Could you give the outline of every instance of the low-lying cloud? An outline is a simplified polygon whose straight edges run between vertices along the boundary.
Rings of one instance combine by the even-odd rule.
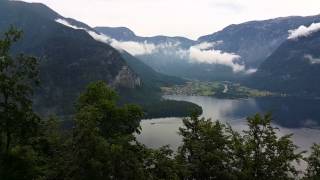
[[[74,29],[78,29],[87,30],[87,29],[75,26],[71,24],[66,20],[64,19],[59,19],[61,18],[55,20],[55,21],[65,26],[67,26]]]
[[[119,50],[124,50],[131,54],[135,56],[136,55],[151,54],[156,48],[154,44],[152,44],[145,42],[141,43],[132,41],[119,41],[109,37],[103,34],[100,34],[93,31],[87,31],[94,39],[101,42],[106,43]]]
[[[86,29],[87,28],[78,27],[71,24],[67,21],[64,19],[56,19],[56,23],[57,22],[64,25],[74,29],[78,29],[85,30],[91,37],[100,42],[106,43],[109,44],[115,48],[119,50],[124,50],[128,52],[133,55],[137,55],[150,54],[156,49],[156,46],[154,44],[150,44],[146,42],[142,43],[132,41],[128,41],[122,42],[124,41],[118,41],[103,34],[98,33],[94,31]]]
[[[258,69],[254,68],[249,68],[251,69],[247,69],[245,72],[245,74],[249,75],[257,72]]]
[[[318,31],[320,31],[320,23],[312,23],[309,27],[303,26],[303,25],[296,29],[287,31],[289,32],[288,40],[289,39],[298,39],[300,37],[306,37]]]
[[[311,63],[309,64],[320,64],[320,58],[315,58],[311,55],[308,54],[308,55],[303,56]]]
[[[113,42],[112,40],[111,46],[112,46],[118,49],[122,49],[127,51],[128,52],[133,55],[138,55],[149,54],[153,53],[156,48],[157,47],[153,44],[150,44],[146,42],[142,43],[140,43],[132,41],[127,41],[123,42],[115,40]]]
[[[202,63],[214,64],[225,65],[231,67],[234,72],[240,72],[245,70],[245,66],[237,62],[241,57],[239,55],[232,53],[222,52],[221,50],[209,49],[213,47],[214,47],[215,43],[209,43],[206,42],[190,47],[189,52],[189,56],[191,60]]]
[[[233,53],[224,52],[220,50],[214,50],[215,46],[223,42],[222,41],[214,42],[205,42],[192,46],[188,49],[181,48],[179,42],[175,43],[167,43],[155,44],[146,42],[124,41],[119,41],[107,36],[85,28],[74,26],[64,19],[57,19],[56,22],[64,25],[74,29],[78,29],[85,30],[90,36],[96,40],[110,45],[119,50],[124,50],[131,54],[135,56],[151,54],[158,53],[163,54],[169,57],[173,57],[176,59],[187,60],[192,63],[204,63],[211,64],[224,65],[230,67],[235,73],[242,72],[249,74],[253,73],[257,70],[250,69],[247,71],[245,65],[240,63],[241,56]]]

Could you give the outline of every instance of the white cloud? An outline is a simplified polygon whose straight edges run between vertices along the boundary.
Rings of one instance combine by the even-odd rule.
[[[103,34],[99,34],[93,31],[87,31],[94,39],[101,42],[106,43],[119,50],[124,50],[133,55],[137,55],[150,54],[156,49],[156,45],[152,44],[145,42],[141,43],[132,41],[119,41],[109,37]]]
[[[60,19],[56,19],[55,21],[63,25],[74,29],[78,29],[87,30],[87,29],[75,26],[70,24],[67,20],[59,18]]]
[[[245,65],[236,62],[241,58],[238,54],[223,52],[220,50],[215,50],[214,48],[217,44],[224,43],[221,41],[216,42],[208,43],[210,42],[205,42],[192,46],[188,49],[182,49],[179,42],[174,43],[170,42],[155,45],[155,44],[144,42],[143,43],[131,41],[119,41],[102,34],[80,27],[72,25],[64,19],[57,19],[56,22],[60,23],[66,26],[76,29],[81,29],[87,31],[89,35],[98,41],[109,44],[115,48],[119,50],[124,50],[128,52],[133,55],[141,55],[157,53],[161,53],[167,56],[177,57],[183,60],[188,60],[193,63],[203,63],[223,65],[227,66],[232,68],[233,72],[237,73],[240,72],[244,72],[248,74],[255,72],[255,70],[250,69],[246,71]]]
[[[107,36],[103,34],[98,33],[91,30],[89,30],[85,28],[75,26],[70,24],[67,20],[63,19],[56,19],[56,23],[57,22],[64,25],[74,29],[79,29],[87,31],[88,34],[93,38],[98,41],[109,44],[115,48],[119,50],[124,50],[128,52],[133,55],[137,55],[148,54],[152,53],[156,48],[157,47],[153,44],[150,44],[146,42],[142,43],[135,42],[131,41],[127,41],[123,42],[122,41],[118,41]]]
[[[191,48],[185,49],[181,48],[179,43],[164,43],[155,45],[153,50],[150,54],[154,53],[158,53],[163,54],[169,58],[174,57],[171,59],[179,59],[188,61],[191,63],[202,63],[213,64],[224,65],[232,68],[233,72],[238,73],[238,72],[253,73],[253,70],[246,70],[245,65],[241,64],[237,62],[241,57],[233,53],[222,52],[221,50],[215,50],[214,47],[218,44],[222,43],[222,40],[217,42],[205,42],[189,47]]]
[[[293,30],[289,30],[289,35],[288,39],[298,39],[300,37],[306,37],[310,35],[315,32],[320,31],[320,23],[312,23],[311,25],[307,27],[305,26],[301,26],[298,28]]]
[[[128,52],[133,55],[138,55],[149,54],[153,53],[156,48],[157,47],[153,44],[145,43],[147,42],[142,43],[131,41],[123,41],[125,42],[119,41],[112,39],[112,43],[110,45],[118,49],[122,49]]]
[[[320,58],[315,58],[311,55],[305,55],[305,57],[310,63],[311,64],[320,64]]]
[[[109,44],[112,42],[112,39],[109,37],[102,34],[97,33],[93,31],[89,30],[86,29],[87,33],[94,39],[97,41]]]
[[[254,73],[258,71],[257,70],[256,68],[251,68],[245,71],[245,73],[249,75]]]
[[[56,21],[56,22],[68,27],[75,29],[85,30],[91,37],[98,41],[105,43],[109,43],[111,42],[111,38],[108,37],[102,34],[97,33],[91,30],[85,29],[87,28],[80,27],[70,24],[67,20],[59,18],[59,19],[54,20]]]
[[[192,46],[195,48],[202,50],[206,50],[212,48],[213,48],[215,43],[212,43],[205,42]]]
[[[238,72],[245,71],[245,65],[235,62],[241,58],[239,55],[232,53],[222,52],[221,50],[209,49],[208,48],[214,47],[214,43],[202,43],[197,45],[190,47],[189,52],[190,59],[196,62],[214,64],[226,65],[232,68],[234,72]]]
[[[218,41],[214,42],[209,42],[211,43],[207,42],[203,42],[199,44],[192,46],[194,47],[201,50],[208,50],[208,49],[216,47],[216,45],[222,44],[224,42],[222,41]]]

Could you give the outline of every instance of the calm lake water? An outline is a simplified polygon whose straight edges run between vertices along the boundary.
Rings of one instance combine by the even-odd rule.
[[[226,99],[218,99],[210,97],[196,96],[179,96],[173,95],[171,96],[164,96],[164,98],[168,99],[188,101],[198,104],[203,108],[203,112],[202,116],[214,120],[218,120],[229,123],[234,129],[240,132],[246,128],[246,117],[254,114],[258,112],[262,113],[267,112],[272,112],[274,119],[274,125],[280,128],[279,135],[294,133],[293,140],[302,150],[308,150],[312,143],[320,143],[320,100],[309,100],[293,98],[269,98],[247,99],[238,99],[234,100]],[[166,145],[170,145],[171,148],[176,149],[181,143],[181,138],[177,133],[182,124],[181,118],[161,118],[157,119],[144,120],[141,123],[142,133],[137,136],[138,141],[152,148],[157,148]]]

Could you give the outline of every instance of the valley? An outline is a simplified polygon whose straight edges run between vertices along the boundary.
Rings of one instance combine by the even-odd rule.
[[[312,3],[285,0],[281,1],[271,0],[268,12],[263,1],[257,3],[240,1],[236,3],[229,1],[211,0],[200,2],[174,0],[166,1],[108,1],[94,0],[90,1],[18,0],[0,0],[0,180],[100,180],[104,179],[135,180],[204,180],[210,179],[243,180],[315,180],[320,178],[320,15],[309,9],[320,6],[317,0]],[[301,6],[303,11],[294,11]]]
[[[234,83],[226,81],[205,82],[197,81],[190,81],[183,85],[177,85],[169,87],[163,87],[161,88],[164,95],[175,95],[198,96],[209,96],[224,99],[237,99],[241,98],[260,97],[274,97],[278,96],[279,97],[283,97],[287,95],[283,94],[280,94],[267,91],[264,91],[250,88],[243,86],[239,83]]]

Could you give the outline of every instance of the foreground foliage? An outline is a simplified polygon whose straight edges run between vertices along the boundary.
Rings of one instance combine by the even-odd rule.
[[[29,97],[33,94],[32,86],[37,83],[37,76],[38,72],[36,67],[37,63],[35,58],[30,57],[20,54],[14,57],[10,56],[9,53],[11,45],[19,39],[22,33],[12,28],[4,34],[4,39],[0,40],[0,175],[1,179],[15,179],[21,175],[22,175],[29,180],[33,173],[38,172],[38,169],[32,166],[37,160],[37,154],[34,150],[33,146],[35,145],[37,132],[39,127],[39,118],[32,110],[32,102]],[[16,173],[10,173],[13,169]]]
[[[79,98],[75,106],[76,111],[72,119],[72,129],[61,129],[61,122],[54,116],[45,119],[38,117],[32,108],[32,88],[38,81],[37,62],[35,58],[22,55],[14,57],[10,56],[9,52],[11,45],[19,39],[21,33],[12,28],[5,34],[4,39],[0,41],[0,180],[25,180],[34,179],[57,180],[64,179],[68,180],[133,179],[141,180],[148,179],[160,180],[167,179],[257,179],[296,179],[302,175],[293,164],[303,160],[302,154],[291,140],[291,135],[277,136],[277,129],[271,125],[271,115],[267,114],[263,116],[258,114],[248,118],[248,128],[241,133],[233,131],[231,127],[220,122],[199,118],[199,109],[193,113],[190,118],[183,119],[184,127],[180,128],[179,133],[183,139],[183,143],[175,154],[168,146],[157,149],[150,149],[136,141],[134,134],[140,134],[140,121],[143,116],[141,108],[135,105],[128,105],[118,106],[117,101],[117,94],[102,81],[91,83]],[[304,179],[319,179],[320,165],[320,145],[314,145],[310,156],[304,159],[308,164]]]
[[[302,161],[302,152],[296,154],[297,148],[290,139],[291,135],[288,135],[278,138],[276,134],[276,129],[271,126],[271,116],[268,114],[264,116],[258,114],[248,118],[248,130],[243,131],[242,135],[234,131],[229,127],[217,121],[213,123],[210,119],[206,120],[204,118],[200,119],[195,114],[190,118],[184,119],[185,128],[180,128],[180,133],[183,137],[183,145],[180,147],[177,158],[184,166],[186,171],[186,179],[276,179],[295,179],[299,173],[296,169],[293,163]]]

